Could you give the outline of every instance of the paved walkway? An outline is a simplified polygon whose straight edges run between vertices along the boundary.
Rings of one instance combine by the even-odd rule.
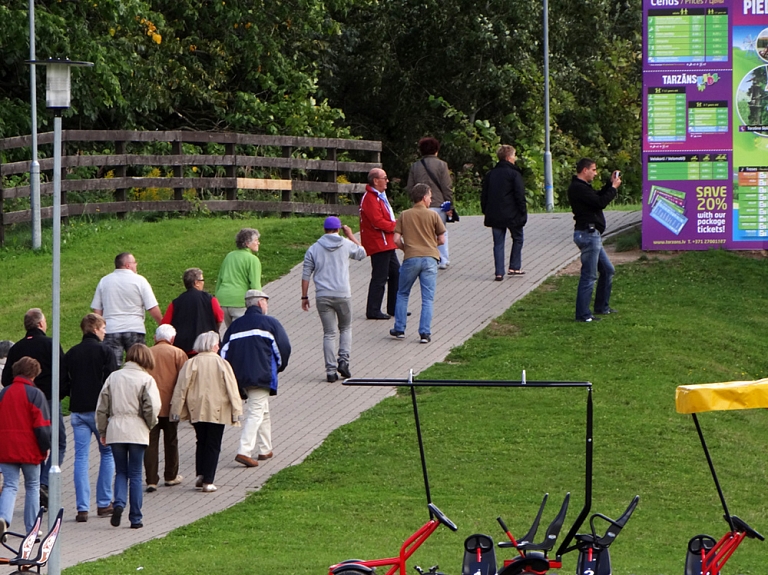
[[[228,427],[224,437],[221,459],[215,482],[219,489],[214,495],[194,490],[194,431],[187,421],[180,425],[179,434],[182,484],[174,487],[160,486],[157,492],[144,495],[144,529],[130,530],[126,519],[120,528],[111,528],[107,519],[96,518],[94,500],[89,522],[77,525],[72,469],[73,458],[71,428],[67,422],[68,450],[62,473],[62,500],[66,515],[60,540],[61,568],[118,553],[131,546],[164,535],[174,529],[238,503],[280,469],[300,463],[333,430],[357,418],[359,414],[393,393],[392,389],[372,387],[348,387],[326,383],[321,345],[323,331],[312,300],[312,309],[306,314],[300,309],[300,265],[284,277],[264,287],[270,297],[270,313],[283,323],[294,347],[289,366],[280,379],[279,395],[271,400],[275,457],[252,470],[234,463],[239,429]],[[527,225],[523,261],[527,274],[494,282],[491,232],[482,226],[482,217],[464,217],[459,224],[449,224],[451,267],[439,274],[433,325],[433,342],[427,346],[418,343],[419,289],[414,285],[409,308],[413,311],[404,341],[391,338],[388,334],[392,321],[365,321],[364,312],[370,269],[368,261],[350,263],[355,314],[351,371],[355,377],[406,377],[410,368],[417,373],[444,359],[453,347],[458,346],[558,270],[572,261],[579,253],[572,241],[572,218],[571,214],[532,214]],[[640,222],[640,212],[614,212],[607,214],[609,232],[613,232]],[[95,480],[98,458],[94,442],[91,454],[91,477]],[[16,526],[20,522],[21,498],[17,502]],[[520,373],[509,373],[510,380],[520,377]]]

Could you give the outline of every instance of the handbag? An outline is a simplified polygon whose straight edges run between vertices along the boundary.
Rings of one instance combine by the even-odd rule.
[[[441,195],[446,196],[439,182],[425,162],[423,158],[420,161],[426,171],[428,176],[432,182],[436,184],[441,193]],[[452,205],[451,209],[453,215],[447,217],[446,221],[450,223],[459,222],[460,218],[458,213],[456,210],[455,205]]]

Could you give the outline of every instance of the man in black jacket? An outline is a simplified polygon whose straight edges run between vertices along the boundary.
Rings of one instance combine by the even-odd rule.
[[[118,368],[116,357],[113,352],[102,343],[106,333],[106,321],[99,315],[90,312],[81,320],[82,342],[70,348],[65,357],[66,372],[70,385],[70,422],[72,426],[75,445],[74,479],[77,511],[76,522],[87,522],[91,498],[89,475],[89,457],[91,436],[95,436],[100,454],[100,460],[96,496],[98,517],[104,517],[112,515],[112,484],[115,472],[114,460],[110,446],[101,444],[95,421],[95,412],[100,392],[107,377]]]
[[[35,386],[43,392],[49,404],[49,413],[52,413],[52,365],[53,343],[52,339],[46,336],[47,326],[46,319],[40,308],[32,308],[26,312],[24,317],[25,337],[17,342],[9,351],[6,364],[11,366],[22,357],[27,356],[37,360],[40,365],[41,372],[35,379]],[[41,506],[47,507],[48,488],[51,460],[50,455],[41,466],[40,475],[40,486]],[[59,364],[59,401],[69,394],[64,365],[64,352],[59,348],[60,359]],[[59,454],[59,465],[63,464],[66,447],[66,436],[62,412],[60,408],[59,413],[59,432],[58,436]],[[3,370],[2,381],[3,388],[9,386],[13,381],[12,369]]]
[[[616,197],[618,188],[621,184],[620,172],[614,170],[610,182],[597,191],[591,185],[597,174],[596,162],[584,157],[576,165],[577,174],[573,177],[567,193],[575,221],[574,241],[581,251],[581,273],[578,286],[575,321],[587,322],[600,321],[590,310],[593,289],[596,279],[597,283],[594,305],[595,314],[608,314],[617,312],[609,304],[612,286],[612,280],[615,270],[602,246],[601,235],[607,226],[602,210]]]
[[[176,334],[173,344],[187,353],[190,357],[194,355],[193,346],[197,336],[208,331],[219,331],[220,326],[224,319],[224,313],[218,301],[215,297],[203,290],[205,280],[202,269],[197,268],[188,268],[184,273],[182,278],[186,291],[172,301],[162,319],[161,324],[170,324],[176,329]]]
[[[527,209],[524,183],[521,170],[515,165],[516,151],[514,147],[509,145],[502,145],[497,152],[499,162],[484,178],[481,197],[481,208],[484,215],[484,226],[492,228],[494,248],[495,276],[496,281],[502,281],[504,277],[505,232],[509,230],[512,240],[512,246],[507,273],[511,275],[523,275],[521,256],[524,236],[523,229],[527,221]]]

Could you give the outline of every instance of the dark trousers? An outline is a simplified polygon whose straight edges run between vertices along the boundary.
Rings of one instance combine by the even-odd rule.
[[[513,226],[508,228],[512,241],[512,246],[509,259],[509,269],[518,271],[522,269],[521,256],[524,240],[523,226]],[[501,276],[505,275],[504,261],[505,249],[505,242],[506,228],[492,228],[495,272],[497,276]]]
[[[106,347],[112,351],[116,358],[118,366],[123,366],[123,351],[127,352],[133,344],[140,343],[145,344],[145,334],[136,332],[121,332],[123,333],[106,334],[103,342]]]
[[[66,430],[64,426],[63,411],[59,405],[59,434],[58,438],[59,454],[58,452],[59,458],[58,465],[61,466],[63,464],[66,450]],[[49,474],[52,463],[51,458],[51,454],[50,451],[46,459],[40,466],[40,485],[47,488],[49,485]],[[52,413],[52,401],[48,399],[49,413]]]
[[[394,317],[399,283],[399,271],[400,265],[395,249],[387,251],[376,253],[370,256],[372,272],[368,293],[366,311],[367,317],[373,317],[381,313],[381,306],[384,294],[385,286],[387,290],[387,313]]]
[[[203,475],[203,484],[212,484],[214,481],[219,458],[225,425],[206,422],[198,422],[193,424],[196,434],[196,475]]]
[[[158,417],[158,423],[150,432],[150,442],[144,454],[144,465],[146,477],[146,481],[148,485],[157,485],[159,481],[158,466],[159,438],[161,430],[163,433],[165,461],[164,474],[165,481],[172,481],[178,475],[179,460],[177,430],[178,426],[178,422],[171,422],[168,417]]]

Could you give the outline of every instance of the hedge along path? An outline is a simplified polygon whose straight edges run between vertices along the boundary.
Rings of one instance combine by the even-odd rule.
[[[67,457],[62,468],[62,503],[65,509],[64,523],[59,540],[62,568],[116,554],[136,544],[166,535],[172,530],[243,501],[249,492],[258,489],[275,473],[285,467],[298,464],[335,429],[356,419],[361,413],[395,392],[388,388],[343,387],[340,382],[326,383],[322,347],[322,328],[314,306],[314,288],[309,289],[313,309],[303,313],[300,304],[301,265],[295,266],[289,274],[263,287],[270,296],[269,312],[283,323],[294,347],[288,368],[280,377],[279,395],[270,400],[273,428],[274,457],[251,470],[234,462],[239,436],[239,428],[226,428],[215,484],[220,488],[215,494],[204,494],[194,488],[195,431],[187,421],[179,426],[180,473],[185,477],[181,485],[168,488],[161,483],[156,492],[144,495],[144,529],[110,528],[108,520],[97,518],[94,500],[88,523],[75,523],[76,510],[73,479],[74,443],[68,421],[65,426],[68,436]],[[532,214],[527,225],[522,259],[526,275],[505,278],[502,282],[494,282],[491,233],[479,216],[464,217],[459,224],[448,224],[451,258],[451,267],[439,273],[434,310],[432,344],[418,344],[419,288],[414,286],[408,307],[412,312],[404,340],[396,340],[387,334],[394,322],[365,320],[365,303],[370,275],[370,262],[349,262],[354,311],[351,370],[354,377],[406,377],[411,368],[416,374],[446,357],[451,348],[461,344],[553,274],[580,255],[572,240],[572,217],[570,213]],[[640,223],[641,212],[611,212],[606,214],[610,234]],[[91,442],[90,475],[94,485],[99,459],[96,444]],[[17,503],[14,527],[21,522],[23,495]],[[520,373],[509,373],[509,379],[520,378]],[[318,220],[318,238],[323,233]]]

